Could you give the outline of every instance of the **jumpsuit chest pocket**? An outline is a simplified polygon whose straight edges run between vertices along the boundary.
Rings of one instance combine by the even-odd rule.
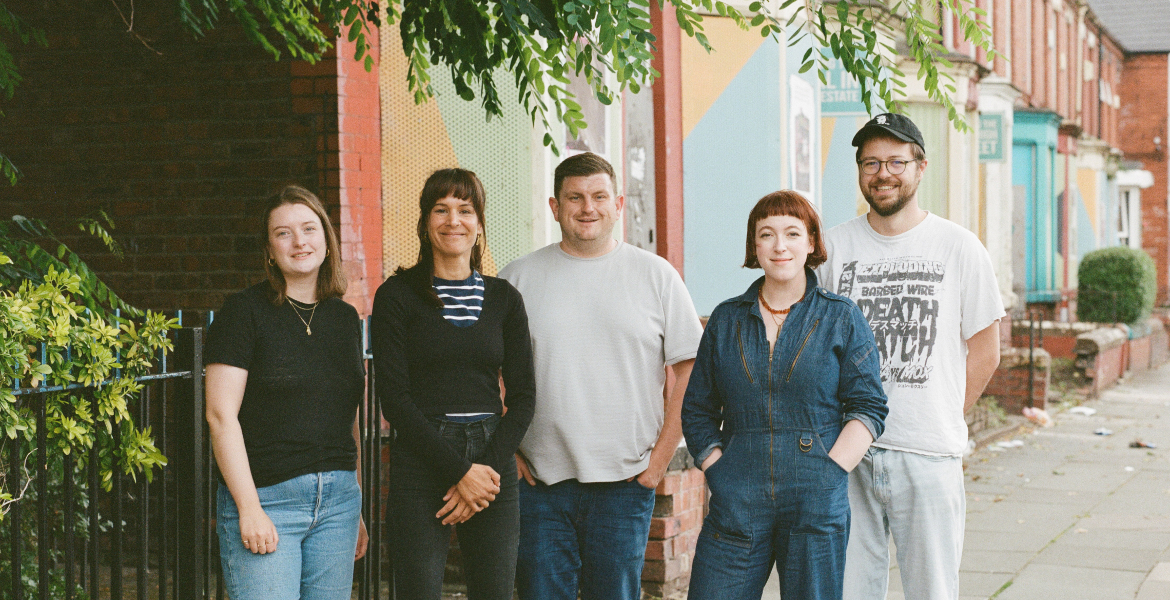
[[[792,471],[797,484],[807,489],[836,489],[848,482],[848,474],[828,455],[828,447],[820,434],[810,430],[788,431],[789,448],[792,459]]]

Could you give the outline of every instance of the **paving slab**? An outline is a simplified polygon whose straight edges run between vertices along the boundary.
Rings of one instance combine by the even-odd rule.
[[[1033,552],[1017,551],[972,549],[968,548],[964,552],[962,559],[961,571],[972,572],[1013,574],[1019,571],[1036,556]]]
[[[1158,563],[1160,551],[1150,549],[1106,547],[1066,543],[1063,537],[1046,548],[1032,559],[1033,564],[1041,564],[1129,571],[1145,574]]]
[[[1031,564],[1012,580],[1012,585],[998,596],[996,600],[1096,600],[1133,598],[1144,580],[1144,574],[1127,571],[1051,565]]]

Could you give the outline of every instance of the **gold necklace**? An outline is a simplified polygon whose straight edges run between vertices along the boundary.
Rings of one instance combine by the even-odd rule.
[[[310,325],[315,314],[315,311],[320,301],[318,301],[312,304],[312,309],[308,321],[306,321],[291,298],[287,298],[291,307],[292,307],[295,313],[305,326],[307,335],[311,336],[312,334]]]

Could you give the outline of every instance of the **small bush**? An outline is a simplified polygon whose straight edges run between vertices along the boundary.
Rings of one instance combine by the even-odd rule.
[[[1136,323],[1149,316],[1154,303],[1156,292],[1156,269],[1153,259],[1143,250],[1124,247],[1112,247],[1089,252],[1080,263],[1078,281],[1077,319],[1087,322],[1112,323]]]

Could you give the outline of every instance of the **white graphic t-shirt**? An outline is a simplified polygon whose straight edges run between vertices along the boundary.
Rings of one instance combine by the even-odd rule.
[[[931,455],[961,456],[967,441],[967,429],[962,409],[965,397],[967,340],[1005,315],[990,256],[974,233],[930,213],[925,220],[906,233],[890,237],[876,233],[863,214],[825,233],[829,260],[816,270],[821,286],[857,302],[873,330],[881,357],[881,376],[890,407],[885,431],[874,446]]]

